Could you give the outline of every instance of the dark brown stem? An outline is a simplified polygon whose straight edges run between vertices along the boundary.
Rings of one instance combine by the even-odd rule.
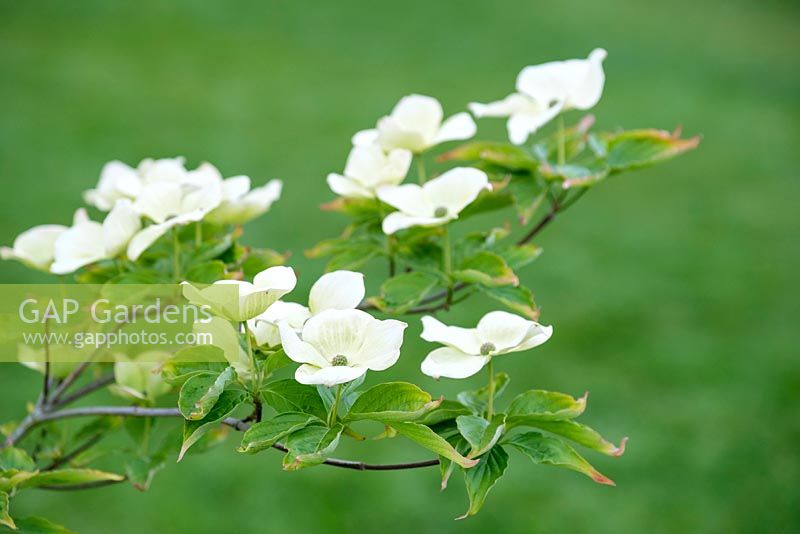
[[[37,425],[49,421],[78,417],[97,416],[152,417],[171,417],[178,418],[182,416],[177,408],[144,408],[136,406],[93,406],[59,410],[52,412],[32,413],[6,441],[6,446],[13,446]],[[433,459],[408,463],[386,464],[372,464],[333,458],[329,458],[322,463],[326,465],[348,469],[363,471],[379,471],[413,469],[438,465],[439,459]],[[245,431],[250,427],[249,423],[233,418],[227,418],[221,422],[239,431]],[[273,447],[284,452],[289,451],[284,445],[277,443]],[[88,489],[89,487],[72,487],[46,488],[48,489]]]
[[[93,489],[109,486],[125,482],[128,477],[123,477],[122,479],[116,480],[104,480],[84,483],[61,486],[40,486],[37,488],[41,489],[55,491],[75,491]]]

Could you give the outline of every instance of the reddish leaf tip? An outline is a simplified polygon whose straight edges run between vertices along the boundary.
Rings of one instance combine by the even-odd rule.
[[[628,440],[628,437],[623,437],[621,441],[619,446],[614,449],[611,453],[612,456],[618,457],[624,454]]]
[[[616,486],[615,482],[611,479],[607,477],[596,471],[594,471],[591,476],[593,480],[597,483],[612,486]]]

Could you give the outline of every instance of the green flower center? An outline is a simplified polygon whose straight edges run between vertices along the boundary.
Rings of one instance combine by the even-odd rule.
[[[331,364],[334,366],[345,366],[349,363],[348,362],[347,358],[343,355],[337,355],[331,360]]]
[[[496,349],[495,345],[490,342],[486,342],[482,344],[480,348],[480,352],[482,356],[487,356],[489,355],[496,350]]]
[[[446,207],[440,206],[441,207],[437,207],[434,211],[434,217],[439,218],[445,217],[448,213],[448,209]]]

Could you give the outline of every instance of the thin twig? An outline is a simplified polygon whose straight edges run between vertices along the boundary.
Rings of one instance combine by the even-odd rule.
[[[85,396],[114,382],[115,378],[113,373],[110,373],[89,383],[78,389],[72,393],[63,397],[57,404],[57,407],[65,406]]]
[[[78,417],[95,416],[153,417],[166,417],[183,418],[179,410],[175,408],[144,408],[136,406],[96,406],[66,409],[50,412],[41,413],[31,419],[23,428],[22,423],[18,429],[21,433],[13,439],[10,437],[6,444],[12,446],[36,426],[42,423],[55,420]],[[411,469],[434,466],[439,464],[439,459],[433,459],[414,462],[390,464],[375,464],[332,458],[323,461],[325,465],[361,471],[381,471]],[[222,423],[239,431],[245,431],[251,427],[248,423],[234,418],[225,418]],[[273,447],[284,452],[289,451],[284,445],[277,443]],[[67,489],[65,488],[47,488],[51,489]]]
[[[68,453],[56,459],[43,470],[48,471],[58,468],[58,467],[67,463],[99,442],[103,437],[103,435],[98,433],[94,435],[84,443]]]

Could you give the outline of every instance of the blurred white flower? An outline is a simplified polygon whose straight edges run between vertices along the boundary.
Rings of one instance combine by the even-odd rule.
[[[141,227],[140,217],[128,199],[120,199],[102,223],[90,220],[84,209],[77,210],[74,217],[73,226],[62,232],[54,242],[54,260],[49,270],[55,274],[69,274],[87,265],[106,259],[112,258],[122,252]]]
[[[108,211],[112,209],[117,201],[124,198],[135,199],[141,191],[141,180],[137,171],[124,163],[116,160],[107,163],[103,166],[97,187],[84,192],[83,197],[85,202],[103,211]]]
[[[52,263],[54,258],[55,241],[68,229],[64,225],[49,225],[36,226],[18,235],[14,241],[13,247],[0,247],[0,257],[4,260],[16,260],[36,269],[47,271]]]
[[[174,158],[161,158],[159,159],[147,158],[141,161],[137,168],[137,171],[143,183],[170,182],[184,182],[187,178],[188,171],[185,167],[185,157],[176,157]]]
[[[257,274],[252,283],[238,280],[220,280],[200,290],[188,282],[182,282],[184,297],[192,303],[201,306],[206,305],[217,315],[232,321],[239,322],[247,321],[265,312],[270,306],[284,295],[293,290],[296,284],[296,276],[292,268],[283,266],[275,266],[267,269]]]
[[[352,271],[339,270],[324,274],[315,282],[310,291],[308,307],[295,303],[277,301],[262,314],[249,321],[248,326],[254,334],[259,345],[275,346],[280,345],[280,337],[277,324],[284,322],[296,332],[300,333],[305,322],[314,315],[326,310],[335,309],[340,310],[357,308],[365,295],[364,274]]]
[[[470,115],[465,112],[458,113],[443,121],[443,110],[438,100],[428,96],[412,94],[404,97],[396,104],[390,115],[379,119],[376,129],[364,130],[355,134],[352,141],[355,146],[364,146],[376,143],[386,150],[398,148],[408,149],[415,153],[420,153],[437,144],[448,141],[469,139],[476,133],[476,126]]]
[[[121,354],[115,355],[114,373],[115,383],[109,387],[110,391],[120,396],[145,401],[151,403],[160,396],[170,392],[171,386],[165,382],[158,371],[161,363],[169,358],[171,354],[160,351],[149,351],[141,354],[133,359]]]
[[[385,234],[390,235],[400,230],[415,226],[431,227],[441,225],[457,218],[460,212],[478,197],[480,191],[493,189],[485,172],[473,168],[459,167],[447,171],[437,178],[428,181],[421,186],[414,184],[384,187],[378,190],[378,199],[400,210],[387,215],[383,220],[382,227]]]
[[[552,335],[552,326],[546,326],[503,311],[494,311],[488,313],[481,318],[476,328],[470,329],[445,325],[431,316],[422,317],[423,329],[421,336],[424,340],[446,345],[430,352],[421,364],[421,369],[424,374],[434,377],[465,378],[476,374],[492,357],[508,353],[525,351],[540,345],[547,341]]]
[[[539,65],[525,67],[517,77],[516,87],[518,92],[510,94],[502,100],[486,104],[472,103],[468,106],[476,117],[510,117],[507,124],[509,139],[515,144],[522,144],[531,135],[561,112],[573,109],[587,110],[596,105],[602,94],[605,78],[602,63],[607,55],[607,51],[598,48],[592,51],[587,59],[550,62]]]
[[[282,181],[275,179],[271,180],[263,186],[250,189],[250,179],[244,175],[225,180],[222,200],[218,207],[209,213],[207,221],[218,224],[230,224],[234,225],[243,224],[267,212],[274,202],[280,198],[282,187]]]
[[[392,366],[399,358],[406,323],[395,320],[378,320],[362,310],[340,310],[328,309],[308,319],[299,335],[285,322],[279,323],[281,343],[288,357],[301,365],[295,373],[295,379],[302,384],[321,384],[329,387],[351,381],[362,376],[369,370],[380,371]]]
[[[385,153],[379,145],[374,144],[353,147],[348,157],[343,175],[332,173],[328,175],[327,182],[330,188],[340,196],[352,198],[375,198],[375,192],[380,186],[395,185],[400,184],[407,175],[412,159],[412,154],[409,150],[397,148]]]

